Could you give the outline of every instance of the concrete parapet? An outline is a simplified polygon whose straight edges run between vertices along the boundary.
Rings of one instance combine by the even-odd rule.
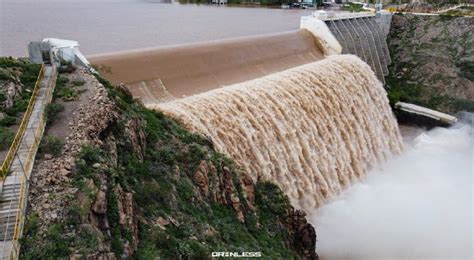
[[[366,17],[374,17],[376,14],[373,12],[359,12],[355,13],[347,12],[331,12],[321,11],[317,11],[310,15],[310,16],[320,20],[326,21],[331,20],[335,20],[350,19]]]

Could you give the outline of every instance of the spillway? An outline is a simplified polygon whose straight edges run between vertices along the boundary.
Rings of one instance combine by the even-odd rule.
[[[314,36],[305,29],[283,33],[253,37],[249,37],[178,46],[171,47],[155,48],[88,57],[89,61],[99,67],[100,72],[114,84],[125,83],[135,97],[140,98],[146,105],[200,93],[220,87],[253,79],[322,59],[323,54]]]
[[[318,207],[364,175],[366,171],[401,150],[402,144],[398,128],[382,85],[368,65],[355,56],[349,55],[335,55],[328,58],[257,79],[217,89],[185,98],[149,106],[180,120],[189,130],[205,135],[212,140],[217,150],[231,157],[256,180],[268,180],[277,183],[290,198],[293,205],[308,209]]]
[[[369,14],[363,16],[359,14],[354,17],[349,18],[347,17],[339,19],[326,19],[325,22],[331,32],[341,45],[343,54],[352,54],[356,55],[369,64],[380,80],[384,83],[384,77],[388,75],[388,66],[391,62],[390,55],[385,39],[386,35],[384,31],[385,27],[389,27],[390,23],[384,26],[380,25],[384,21],[391,18],[391,14],[379,14],[375,15]]]

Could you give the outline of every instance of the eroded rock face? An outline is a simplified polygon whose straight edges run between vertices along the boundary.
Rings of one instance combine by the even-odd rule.
[[[198,167],[193,177],[194,183],[198,186],[201,193],[204,197],[208,198],[209,196],[209,175],[210,167],[207,162],[207,161],[203,160]],[[214,174],[211,173],[211,175],[215,175],[215,166],[214,169]]]
[[[119,218],[119,223],[121,228],[128,231],[132,237],[131,241],[127,241],[124,246],[124,256],[128,257],[132,256],[135,251],[138,247],[139,239],[138,221],[133,199],[133,194],[129,192],[125,192],[119,184],[114,190],[115,195],[117,199]]]
[[[241,201],[236,190],[237,189],[229,169],[224,168],[224,174],[218,177],[216,168],[210,161],[202,160],[193,176],[193,180],[204,199],[232,206],[237,214],[239,221],[243,223],[247,221],[244,216],[246,212],[250,212],[255,210],[255,186],[251,178],[244,172],[240,172],[240,184],[242,188],[245,202]],[[288,217],[284,220],[289,236],[288,243],[305,259],[318,259],[316,252],[316,233],[314,228],[311,224],[307,222],[305,211],[295,209],[292,207],[288,209]],[[162,219],[158,220],[159,225],[164,227],[169,224],[169,221]]]
[[[18,81],[12,82],[14,81],[10,81],[2,84],[0,84],[0,90],[4,95],[4,100],[0,104],[3,108],[11,108],[16,100],[20,98],[23,88],[23,86]]]
[[[228,168],[224,167],[222,176],[218,176],[216,167],[210,161],[202,160],[193,176],[194,183],[198,186],[202,196],[207,200],[218,203],[232,206],[237,214],[239,221],[243,223],[245,222],[244,213],[244,208],[238,194],[236,186],[234,182],[232,174]],[[252,179],[248,175],[241,171],[240,176],[240,182],[244,188],[243,190],[246,208],[254,209],[254,188]]]
[[[0,79],[0,94],[1,98],[0,101],[0,107],[5,109],[6,108],[11,108],[16,100],[20,99],[24,88],[19,76],[21,75],[21,71],[19,71],[13,68],[8,69],[0,68],[0,73],[2,76]]]
[[[125,131],[131,144],[131,148],[132,148],[135,154],[137,154],[140,160],[143,160],[144,158],[146,146],[146,138],[144,130],[145,126],[145,123],[136,118],[132,118],[127,121]]]
[[[318,255],[316,253],[316,234],[315,230],[313,226],[307,222],[305,212],[300,210],[290,209],[287,221],[288,227],[292,236],[292,241],[293,245],[305,259],[318,259]]]

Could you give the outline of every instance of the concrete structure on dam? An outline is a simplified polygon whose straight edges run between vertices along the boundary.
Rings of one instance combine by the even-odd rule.
[[[356,55],[369,64],[380,80],[384,83],[384,77],[388,75],[388,66],[391,62],[390,55],[386,41],[386,38],[390,28],[391,14],[383,12],[373,13],[366,12],[362,13],[331,13],[323,11],[318,11],[309,16],[302,17],[301,22],[301,28],[307,28],[309,23],[317,23],[316,21],[323,21],[333,36],[326,36],[326,38],[335,37],[342,48],[340,53],[345,54],[352,54]]]

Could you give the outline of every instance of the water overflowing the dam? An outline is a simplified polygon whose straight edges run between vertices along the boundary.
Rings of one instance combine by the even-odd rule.
[[[309,32],[305,30],[299,30],[282,33],[253,37],[248,37],[161,48],[154,48],[118,53],[114,53],[88,57],[91,63],[99,65],[102,74],[115,84],[125,83],[135,98],[140,98],[146,105],[191,95],[228,85],[264,76],[300,65],[323,59],[323,54],[316,42],[316,38]]]
[[[254,180],[268,180],[277,183],[290,198],[293,204],[308,209],[318,207],[364,175],[366,171],[401,150],[402,145],[398,127],[389,106],[385,91],[369,66],[353,55],[336,56],[257,79],[170,102],[148,106],[177,118],[192,131],[203,134],[212,140],[217,150],[228,155],[253,176]]]
[[[301,24],[303,29],[278,34],[240,38],[196,44],[147,49],[89,57],[90,61],[98,66],[101,73],[115,84],[124,83],[134,97],[140,99],[146,107],[160,111],[178,119],[191,131],[204,135],[212,140],[216,149],[232,158],[256,180],[265,180],[277,183],[290,198],[294,206],[310,210],[319,207],[339,193],[346,187],[360,179],[367,171],[401,150],[402,146],[400,134],[383,86],[370,66],[358,57],[351,55],[337,55],[341,49],[325,22],[311,19]]]

